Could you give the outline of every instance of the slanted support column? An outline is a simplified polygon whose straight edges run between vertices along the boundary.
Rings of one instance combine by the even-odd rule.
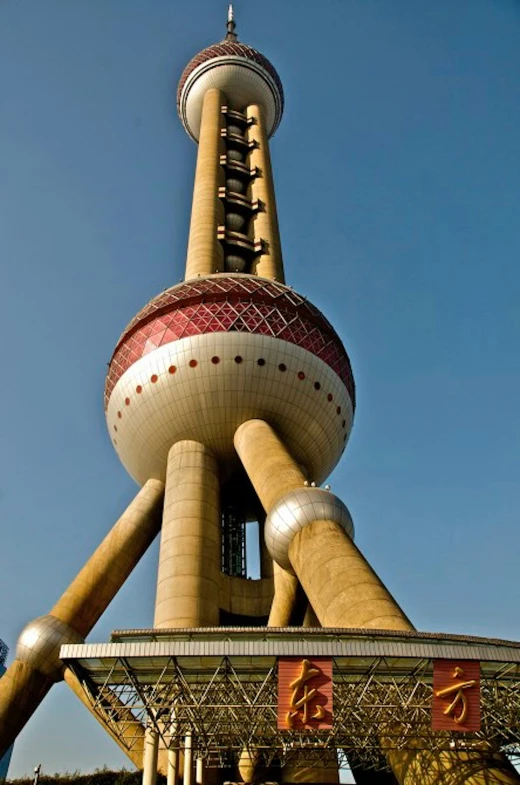
[[[234,440],[236,450],[267,514],[279,499],[291,488],[303,486],[306,478],[302,471],[295,463],[271,427],[262,420],[249,420],[237,429]],[[283,627],[289,624],[291,614],[295,605],[298,581],[293,574],[274,563],[274,597],[268,623],[269,626]]]
[[[159,628],[180,627],[219,626],[219,586],[221,541],[218,465],[212,453],[203,445],[194,441],[180,441],[171,448],[168,457],[166,477],[166,487],[160,550],[154,626]]]
[[[264,111],[263,107],[259,105],[252,105],[247,107],[246,114],[251,123],[248,127],[247,135],[248,141],[257,143],[252,149],[249,158],[251,168],[257,167],[259,171],[258,175],[252,179],[250,190],[251,200],[258,200],[262,202],[263,208],[256,213],[254,219],[254,232],[255,240],[263,240],[266,246],[257,258],[255,269],[256,275],[284,282],[284,273],[274,185]]]
[[[289,564],[300,581],[321,625],[325,627],[358,627],[378,629],[411,630],[413,626],[338,521],[326,519],[305,522],[297,532],[288,532],[287,553]],[[473,753],[443,752],[420,750],[391,750],[391,741],[382,734],[380,742],[398,782],[403,785],[511,785],[520,783],[520,778],[502,755],[484,749]],[[235,435],[235,446],[256,491],[269,516],[286,493],[299,491],[305,478],[273,429],[264,421],[252,420],[240,425]],[[302,772],[288,772],[284,776],[284,781],[303,776]],[[296,506],[291,513],[297,514]]]
[[[371,627],[391,629],[413,629],[411,624],[344,530],[334,521],[311,522],[294,535],[291,531],[292,542],[287,541],[290,565],[303,587],[322,626]],[[256,491],[268,514],[272,512],[278,502],[291,491],[300,490],[304,485],[304,475],[275,432],[265,421],[251,420],[238,427],[235,437],[235,446]]]
[[[150,479],[142,489],[52,609],[51,613],[31,622],[20,635],[15,658],[0,681],[0,758],[11,745],[54,683],[63,679],[63,664],[59,658],[61,644],[78,642],[88,634],[160,530],[164,483]]]
[[[224,207],[218,195],[218,188],[224,185],[224,173],[220,163],[220,155],[225,152],[221,134],[224,122],[221,110],[226,101],[224,95],[219,89],[210,89],[204,94],[197,158],[187,256],[185,280],[224,271],[223,249],[217,237],[218,226],[224,223]]]

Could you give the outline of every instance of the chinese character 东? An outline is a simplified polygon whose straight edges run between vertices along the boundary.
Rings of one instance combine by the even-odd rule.
[[[297,679],[290,683],[289,687],[293,690],[290,705],[290,710],[287,714],[286,718],[288,727],[293,728],[294,724],[294,720],[299,714],[303,725],[307,724],[309,716],[309,702],[315,697],[317,690],[314,688],[309,689],[308,681],[320,674],[320,670],[311,666],[310,660],[304,659],[301,665],[301,672]],[[325,715],[325,711],[322,705],[316,704],[314,712],[311,716],[311,719],[322,720]]]
[[[466,681],[459,681],[452,685],[436,691],[435,693],[437,697],[441,698],[454,696],[452,701],[443,712],[444,715],[452,716],[455,722],[459,724],[465,722],[468,714],[468,704],[464,691],[473,687],[477,684],[475,679]],[[464,676],[464,670],[458,666],[453,670],[453,678],[459,678]],[[460,710],[457,714],[457,706]]]

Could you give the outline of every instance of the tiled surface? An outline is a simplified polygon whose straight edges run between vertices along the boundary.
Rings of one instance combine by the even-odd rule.
[[[352,401],[355,406],[355,387],[349,359],[339,338],[330,324],[319,310],[298,294],[282,284],[252,276],[220,275],[187,282],[167,290],[148,303],[129,324],[119,341],[111,361],[105,387],[105,408],[116,382],[134,362],[160,346],[190,336],[221,332],[244,332],[276,337],[306,349],[328,364],[345,383]]]
[[[327,476],[341,456],[352,425],[353,407],[346,387],[338,376],[327,364],[304,349],[272,337],[236,332],[210,334],[194,336],[167,343],[141,357],[120,378],[113,390],[107,409],[108,428],[118,455],[131,475],[141,484],[151,477],[164,480],[167,453],[172,444],[183,439],[193,439],[209,447],[221,461],[233,461],[236,456],[233,444],[234,433],[239,425],[250,419],[264,419],[275,428],[296,460],[308,467],[311,479],[319,483]]]
[[[251,47],[239,42],[224,41],[206,48],[197,54],[187,65],[179,82],[177,94],[177,106],[180,118],[187,131],[194,139],[198,139],[202,98],[207,89],[218,88],[226,94],[229,108],[239,110],[250,104],[262,103],[266,110],[269,136],[274,133],[283,113],[284,97],[282,84],[276,71],[270,62],[260,53]]]
[[[82,637],[66,623],[49,614],[38,618],[29,623],[22,632],[18,640],[16,652],[16,659],[26,663],[39,672],[54,679],[59,680],[63,665],[59,657],[60,648],[64,644],[78,643],[83,641]]]
[[[350,513],[342,501],[336,496],[328,491],[318,488],[299,488],[291,491],[281,498],[274,508],[267,516],[264,529],[267,548],[273,559],[282,567],[287,570],[292,571],[291,565],[288,554],[290,544],[297,533],[306,526],[315,521],[332,521],[336,523],[353,539],[354,527]]]

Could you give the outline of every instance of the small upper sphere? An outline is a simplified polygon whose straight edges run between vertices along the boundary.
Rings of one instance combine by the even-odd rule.
[[[269,60],[252,47],[235,40],[225,40],[206,48],[193,57],[184,70],[179,82],[177,94],[177,106],[180,119],[187,133],[197,142],[199,135],[203,100],[206,90],[213,88],[219,89],[225,94],[228,108],[242,112],[250,104],[259,104],[263,106],[266,119],[267,132],[270,137],[279,125],[283,113],[284,97],[282,85],[279,76]]]

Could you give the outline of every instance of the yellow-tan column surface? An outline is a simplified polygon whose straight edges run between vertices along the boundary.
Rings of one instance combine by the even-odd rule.
[[[294,538],[289,548],[289,558],[322,627],[353,627],[379,629],[412,630],[413,626],[347,534],[333,521],[316,521],[304,527]],[[504,756],[490,752],[480,751],[472,755],[446,751],[441,753],[421,750],[401,751],[388,749],[390,742],[381,737],[381,746],[400,785],[512,785],[520,780]],[[303,485],[304,476],[273,429],[264,421],[252,420],[240,426],[235,435],[235,447],[267,513],[282,495]],[[287,771],[284,780],[305,776],[304,770],[294,773]]]
[[[143,487],[95,552],[51,610],[51,614],[69,624],[82,636],[87,635],[124,583],[160,530],[164,490],[164,484],[158,480],[149,480]]]
[[[264,207],[254,215],[254,239],[265,241],[265,249],[257,258],[255,269],[256,275],[284,282],[284,273],[273,176],[263,106],[251,105],[246,110],[247,118],[253,121],[248,127],[247,134],[248,141],[254,141],[257,145],[251,150],[249,161],[251,168],[258,167],[260,173],[252,179],[250,187],[250,195],[252,200],[260,200]]]
[[[351,627],[398,630],[410,630],[414,627],[352,541],[336,523],[329,521],[315,521],[296,534],[289,548],[289,559],[303,587],[322,626],[333,627]]]
[[[203,445],[194,441],[180,441],[171,448],[168,457],[165,498],[160,550],[154,627],[169,628],[207,626],[219,626],[219,584],[221,549],[219,486],[218,465],[211,452]]]
[[[247,473],[264,508],[268,512],[283,495],[293,488],[303,486],[306,477],[294,461],[271,427],[262,420],[249,420],[237,429],[234,439],[235,447]],[[279,627],[287,626],[296,601],[298,582],[297,578],[275,563],[274,568],[274,597],[268,622],[268,626]]]
[[[224,206],[218,195],[218,188],[224,185],[224,172],[220,163],[220,155],[225,152],[221,131],[224,125],[224,117],[220,111],[226,100],[222,92],[217,89],[210,89],[204,94],[194,186],[186,265],[185,280],[218,272],[223,272],[224,268],[223,248],[217,238],[218,225],[223,225],[225,220]]]
[[[55,605],[49,615],[33,622],[21,636],[28,659],[15,659],[0,681],[0,756],[8,749],[54,683],[63,677],[59,653],[60,638],[52,624],[63,623],[62,629],[69,629],[72,641],[86,636],[90,631],[160,530],[164,483],[151,479],[141,490],[92,556]],[[60,642],[67,642],[66,633]],[[31,644],[34,648],[34,657],[31,653]]]

